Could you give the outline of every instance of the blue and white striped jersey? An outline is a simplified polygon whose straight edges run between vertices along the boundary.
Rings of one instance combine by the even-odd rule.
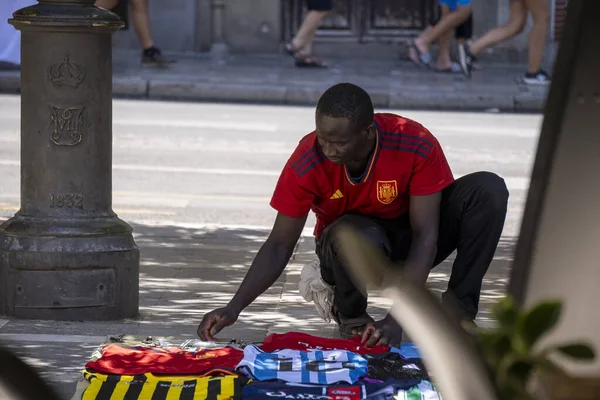
[[[283,350],[271,353],[265,352],[253,345],[248,345],[244,350],[244,357],[237,368],[242,372],[259,381],[279,380],[287,382],[302,383],[311,383],[325,385],[343,382],[352,384],[367,374],[367,360],[358,354],[342,350],[322,351],[311,351]]]

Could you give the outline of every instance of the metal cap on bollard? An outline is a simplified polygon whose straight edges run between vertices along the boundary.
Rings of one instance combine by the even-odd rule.
[[[66,320],[106,320],[137,316],[139,299],[139,250],[134,241],[131,227],[116,216],[112,209],[112,34],[124,24],[114,13],[94,7],[94,0],[40,0],[39,4],[16,11],[9,22],[21,32],[21,205],[15,216],[0,226],[0,313],[9,317]]]

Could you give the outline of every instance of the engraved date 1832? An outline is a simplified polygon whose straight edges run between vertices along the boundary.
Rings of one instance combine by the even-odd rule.
[[[50,199],[50,208],[76,208],[83,209],[83,195],[79,193],[65,193],[63,194],[51,194]]]

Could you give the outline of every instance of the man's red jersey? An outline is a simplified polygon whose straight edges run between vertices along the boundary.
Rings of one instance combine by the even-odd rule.
[[[303,217],[312,209],[318,219],[314,234],[318,238],[327,226],[345,213],[355,213],[382,219],[392,219],[408,212],[410,196],[430,195],[440,191],[450,185],[455,180],[438,140],[420,124],[407,118],[387,113],[377,113],[374,117],[378,131],[375,148],[363,176],[356,178],[350,176],[345,166],[336,164],[328,160],[321,151],[315,131],[303,138],[286,164],[280,176],[270,204],[277,211],[291,217]]]

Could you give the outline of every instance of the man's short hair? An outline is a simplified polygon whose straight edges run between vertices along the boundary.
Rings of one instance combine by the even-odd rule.
[[[350,83],[339,83],[329,88],[320,98],[318,102],[316,112],[319,114],[335,118],[342,118],[349,119],[353,124],[357,130],[365,129],[372,123],[374,114],[374,108],[370,97],[367,92],[358,86]]]

